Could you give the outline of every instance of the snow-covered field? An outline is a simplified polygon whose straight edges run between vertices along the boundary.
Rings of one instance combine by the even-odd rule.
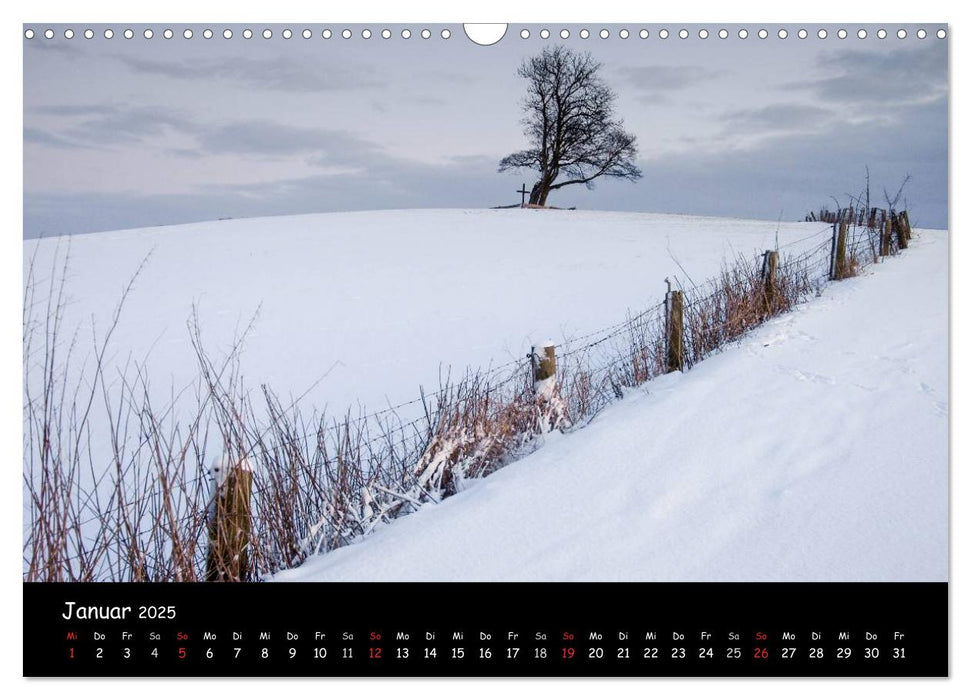
[[[70,305],[65,327],[81,326],[81,339],[89,339],[91,318],[103,334],[125,284],[147,254],[151,256],[126,304],[113,344],[113,361],[145,360],[159,394],[187,385],[197,373],[186,324],[194,303],[198,305],[204,341],[211,352],[226,348],[258,309],[260,313],[243,350],[242,371],[249,386],[270,385],[284,398],[309,392],[305,402],[339,414],[360,402],[375,410],[418,397],[419,384],[437,389],[440,369],[494,366],[525,355],[532,343],[578,335],[623,320],[627,311],[654,305],[663,297],[665,276],[687,280],[678,263],[696,283],[718,272],[723,263],[741,253],[748,258],[774,245],[777,227],[782,245],[828,229],[826,225],[632,213],[507,210],[412,210],[308,215],[223,221],[76,236],[70,240]],[[47,276],[57,246],[64,252],[65,238],[25,242],[25,266],[39,245],[36,266],[40,276]],[[794,252],[823,241],[826,233],[790,247]]]
[[[651,382],[574,434],[549,436],[539,451],[449,499],[384,527],[363,542],[312,560],[280,580],[945,580],[947,573],[947,234],[921,230],[911,249],[856,278],[827,288],[823,296],[682,375]],[[195,303],[207,348],[217,355],[260,309],[242,354],[242,374],[250,390],[266,383],[285,399],[307,393],[300,403],[340,414],[359,402],[373,409],[416,398],[419,385],[436,388],[441,368],[487,367],[522,357],[534,342],[581,335],[661,301],[666,276],[700,284],[738,254],[749,259],[778,242],[788,254],[810,249],[827,240],[828,225],[647,214],[506,210],[415,210],[262,218],[84,235],[71,238],[66,327],[85,343],[94,327],[103,333],[129,276],[150,256],[125,306],[106,365],[143,360],[161,402],[198,374],[186,324]],[[24,242],[24,261],[45,284],[56,256],[68,250],[66,238]],[[106,440],[93,417],[93,444]]]
[[[543,448],[450,499],[388,525],[365,541],[312,559],[299,568],[276,576],[281,581],[511,580],[764,581],[947,581],[948,409],[947,283],[948,239],[944,232],[924,230],[909,250],[853,279],[829,286],[822,297],[768,323],[736,345],[681,375],[669,375],[647,384],[601,414],[589,427],[570,435],[550,435]]]

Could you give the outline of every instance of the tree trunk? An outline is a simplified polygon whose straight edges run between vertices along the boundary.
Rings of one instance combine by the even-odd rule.
[[[545,206],[550,190],[552,184],[553,178],[544,173],[540,178],[533,186],[531,190],[529,202],[532,205]]]
[[[533,186],[530,193],[529,202],[530,205],[539,205],[541,199],[545,199],[546,193],[546,188],[544,184],[544,179],[540,178]]]

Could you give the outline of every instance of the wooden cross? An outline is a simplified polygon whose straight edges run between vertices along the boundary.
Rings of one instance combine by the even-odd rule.
[[[521,206],[524,206],[526,202],[526,196],[530,192],[526,189],[526,185],[527,184],[523,183],[522,188],[523,189],[516,191],[522,195],[522,199]]]

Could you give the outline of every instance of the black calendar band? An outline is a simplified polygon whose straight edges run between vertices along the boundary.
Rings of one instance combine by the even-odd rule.
[[[516,676],[747,677],[948,676],[948,585],[944,583],[587,583],[59,584],[24,584],[24,676],[251,676],[388,677],[423,676],[512,677]]]

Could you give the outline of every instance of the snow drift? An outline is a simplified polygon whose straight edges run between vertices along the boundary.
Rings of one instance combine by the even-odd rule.
[[[275,578],[280,581],[575,581],[943,581],[947,579],[948,408],[947,291],[948,239],[944,232],[924,231],[901,256],[871,267],[860,277],[827,286],[823,296],[769,322],[730,349],[681,374],[655,379],[603,412],[591,425],[570,435],[550,434],[543,448],[451,498],[383,527],[361,542],[320,556]]]

